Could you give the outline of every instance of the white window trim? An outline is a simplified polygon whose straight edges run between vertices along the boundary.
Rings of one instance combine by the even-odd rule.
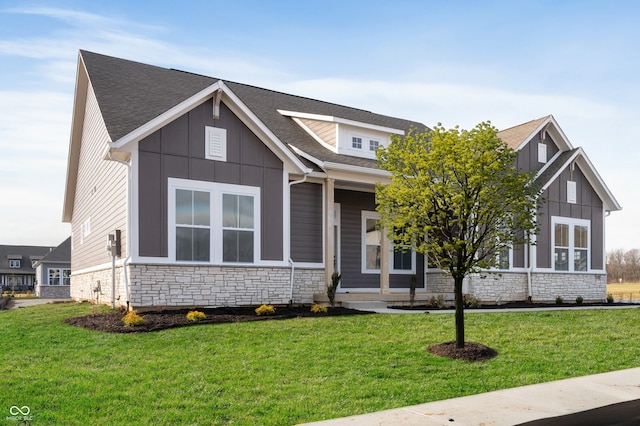
[[[238,266],[255,265],[260,263],[261,256],[260,251],[260,241],[261,229],[260,210],[261,202],[260,195],[261,189],[257,187],[173,178],[168,178],[168,259],[173,263],[228,265]],[[176,242],[175,193],[177,189],[210,192],[210,261],[176,261]],[[254,262],[223,262],[222,249],[223,228],[222,223],[222,199],[223,194],[243,195],[252,196],[254,200]]]
[[[557,272],[572,273],[589,273],[591,270],[591,262],[590,258],[592,253],[591,248],[591,220],[554,216],[551,217],[551,248],[550,252],[551,260],[551,269]],[[555,241],[555,228],[556,224],[564,224],[569,226],[568,264],[568,270],[565,271],[555,270],[555,250],[556,246]],[[574,239],[574,226],[582,226],[587,228],[587,263],[585,271],[574,271],[574,265],[575,260],[574,255],[575,248]]]
[[[19,259],[9,259],[9,268],[16,269],[20,269],[21,267],[21,260]]]
[[[47,285],[58,286],[63,286],[67,285],[68,286],[70,284],[64,284],[64,271],[66,270],[70,271],[70,268],[47,268],[47,272],[46,276],[47,280]],[[50,279],[50,271],[53,271],[51,270],[55,270],[59,271],[59,275],[60,283],[58,284],[51,284]]]
[[[366,219],[380,220],[380,216],[378,212],[368,211],[361,211],[361,273],[366,274],[380,274],[380,269],[371,269],[366,267]],[[394,254],[395,250],[394,245],[390,242],[389,259],[389,273],[396,275],[411,275],[416,273],[416,252],[412,250],[411,253],[411,269],[396,269],[394,262]],[[382,247],[382,240],[379,245]]]

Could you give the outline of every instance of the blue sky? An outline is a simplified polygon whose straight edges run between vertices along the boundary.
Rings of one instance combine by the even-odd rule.
[[[180,69],[356,107],[435,125],[470,127],[488,119],[501,130],[552,113],[573,145],[582,147],[623,208],[607,218],[607,249],[640,247],[640,201],[637,176],[640,157],[640,25],[640,2],[603,0],[441,1],[426,0],[364,1],[167,1],[144,2],[114,0],[107,2],[62,1],[20,2],[0,0],[0,183],[0,244],[58,245],[70,234],[70,226],[61,222],[71,116],[78,50],[82,49],[156,65]]]

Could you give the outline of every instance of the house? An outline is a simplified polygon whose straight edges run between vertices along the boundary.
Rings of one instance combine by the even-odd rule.
[[[28,246],[0,245],[0,285],[3,292],[13,292],[22,293],[34,291],[36,281],[35,264],[54,248],[50,247],[36,246]]]
[[[335,270],[342,274],[337,301],[374,300],[392,304],[406,301],[412,276],[416,277],[416,300],[426,300],[435,294],[452,294],[452,282],[440,272],[428,268],[422,255],[394,250],[376,224],[374,184],[389,180],[389,174],[376,166],[375,149],[390,143],[390,135],[425,130],[425,124],[205,76],[79,51],[63,218],[72,225],[71,258],[71,297],[136,308],[304,303],[326,300],[326,286]],[[540,169],[539,181],[548,182],[547,198],[557,197],[556,206],[541,218],[554,220],[541,230],[536,246],[513,249],[501,279],[489,282],[472,277],[467,284],[469,293],[494,300],[495,290],[503,299],[526,298],[529,292],[545,300],[561,291],[568,298],[578,287],[584,298],[604,298],[604,216],[619,207],[582,150],[571,146],[552,116],[501,132],[505,141],[521,150],[523,166]],[[573,237],[560,241],[548,227],[565,224],[578,233],[588,221],[586,254]],[[571,263],[566,271],[552,257],[583,256],[588,258],[585,271]],[[567,188],[555,182],[575,182],[576,203],[565,200]],[[541,145],[546,145],[546,162],[535,162],[542,158]]]
[[[36,277],[35,294],[41,298],[70,298],[71,258],[71,238],[69,237],[65,241],[45,255],[35,263]]]

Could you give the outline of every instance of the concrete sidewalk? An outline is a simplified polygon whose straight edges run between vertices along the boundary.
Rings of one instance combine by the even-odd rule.
[[[73,302],[73,300],[69,298],[70,299],[43,299],[37,298],[27,299],[15,298],[11,301],[8,309],[22,308],[27,307],[34,306],[51,303],[62,303]]]
[[[538,425],[640,425],[640,368],[624,370],[514,388],[481,394],[356,416],[316,422],[306,424],[321,426],[389,426],[394,425],[419,426],[453,425],[458,426],[511,426],[543,419],[549,420],[534,423]],[[603,423],[598,420],[598,414],[607,414],[609,421]],[[601,408],[619,403],[619,410],[605,409]],[[629,401],[637,401],[631,404],[621,404]],[[581,413],[593,409],[599,409],[592,412]],[[615,418],[612,412],[618,413]]]

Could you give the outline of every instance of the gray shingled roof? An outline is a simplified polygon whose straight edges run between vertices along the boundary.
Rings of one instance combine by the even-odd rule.
[[[115,141],[148,122],[193,95],[218,81],[218,79],[176,70],[163,68],[89,52],[80,51],[84,62],[111,140]],[[225,81],[225,83],[258,118],[270,130],[284,143],[297,148],[322,161],[333,162],[365,167],[376,167],[374,160],[336,154],[318,143],[290,118],[279,114],[277,109],[332,116],[350,120],[408,131],[413,128],[422,131],[426,129],[425,124],[382,115],[359,109],[283,93],[239,83]]]
[[[35,272],[30,261],[40,259],[52,250],[52,247],[34,246],[22,246],[0,245],[0,273],[5,274],[34,274]],[[9,268],[9,257],[18,258],[21,260],[20,268]]]
[[[40,261],[42,263],[71,263],[71,237],[69,237],[57,247],[47,253]]]

